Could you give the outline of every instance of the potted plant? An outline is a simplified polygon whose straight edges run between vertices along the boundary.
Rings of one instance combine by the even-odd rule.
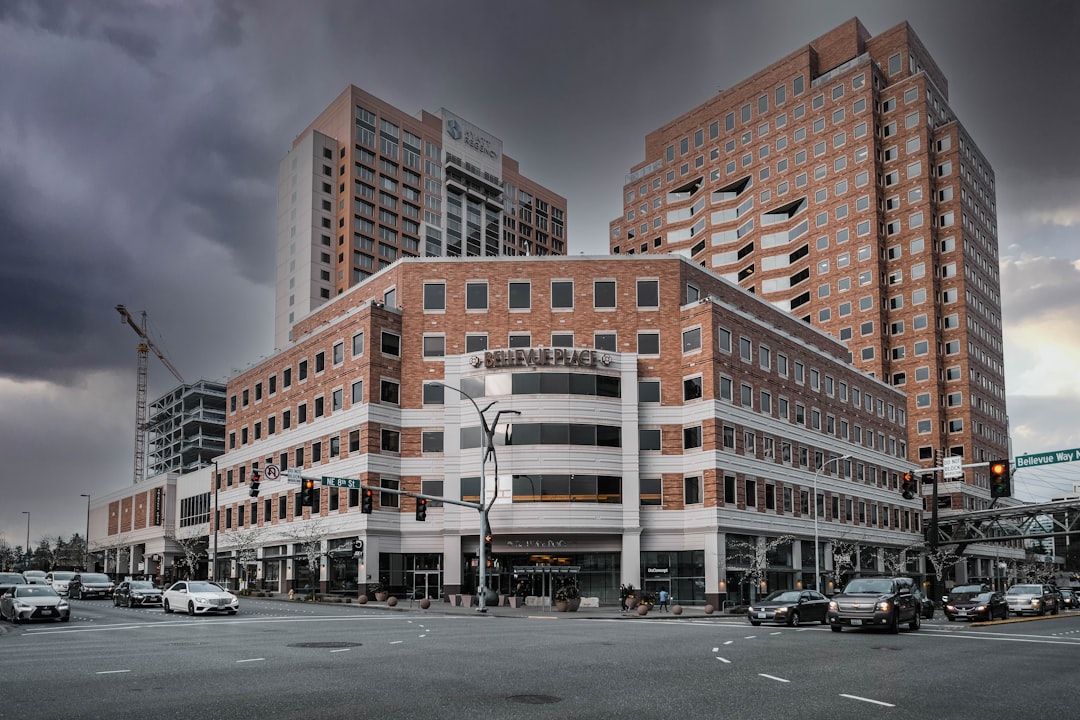
[[[581,593],[576,585],[568,583],[562,586],[557,589],[554,598],[557,611],[563,612],[570,611],[576,611],[580,604]]]
[[[369,594],[374,596],[376,601],[383,602],[388,598],[389,594],[388,588],[383,583],[376,583],[371,586]]]

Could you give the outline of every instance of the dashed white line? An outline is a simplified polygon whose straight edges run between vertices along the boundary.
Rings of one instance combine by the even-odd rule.
[[[754,639],[757,637],[755,636],[745,636],[744,639]]]
[[[236,663],[244,663],[260,661],[264,661],[265,660],[264,656],[259,658],[254,658],[237,660]]]
[[[97,671],[96,674],[110,674],[125,673],[129,673],[130,670],[125,669],[123,670]]]
[[[775,632],[773,632],[769,634],[774,636],[783,634],[779,631]]]
[[[725,641],[724,645],[729,645],[733,643],[735,641],[729,640],[727,641]]]
[[[839,696],[855,700],[869,703],[887,707],[895,707],[895,705],[890,703],[875,700],[863,697],[846,694],[841,693]]]
[[[767,674],[759,673],[759,676],[776,681],[784,683],[790,683],[790,680]]]
[[[331,650],[328,652],[333,653],[348,652],[352,649],[350,648],[342,648],[344,649],[339,649]]]
[[[731,664],[731,661],[725,658],[719,656],[718,655],[716,659],[726,664]]]
[[[390,644],[400,644],[404,641],[390,641],[389,645]]]
[[[719,649],[718,647],[714,647],[713,649],[712,647],[712,652],[717,653]]]

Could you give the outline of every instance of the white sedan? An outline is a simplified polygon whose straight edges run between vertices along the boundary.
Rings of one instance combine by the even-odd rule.
[[[231,615],[236,614],[239,605],[238,598],[215,583],[206,581],[178,581],[163,592],[163,608],[165,613],[186,610],[189,615],[204,614],[211,612],[225,612]]]

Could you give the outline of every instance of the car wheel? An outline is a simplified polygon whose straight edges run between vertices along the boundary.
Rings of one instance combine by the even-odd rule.
[[[195,607],[193,603],[193,601],[189,601],[187,610],[190,617],[195,615]]]
[[[799,625],[800,621],[800,617],[798,611],[793,611],[790,615],[788,619],[788,625],[793,627]]]
[[[751,620],[750,623],[752,626],[757,627],[761,625],[760,621],[757,621]]]
[[[823,614],[820,620],[820,624],[824,625],[828,624],[828,619],[827,614]]]
[[[832,632],[839,633],[843,630],[842,629],[840,625],[832,625],[830,628]]]
[[[70,616],[64,616],[60,618],[60,621],[64,623],[69,622],[70,618]]]
[[[921,626],[921,616],[917,611],[913,616],[912,620],[908,626],[910,631],[918,631]]]
[[[226,612],[230,615],[236,615],[238,611],[234,610],[229,610]]]
[[[118,607],[119,605],[119,600],[114,594],[113,601],[114,607]]]
[[[172,612],[168,600],[164,600],[163,603],[163,611],[167,614]]]

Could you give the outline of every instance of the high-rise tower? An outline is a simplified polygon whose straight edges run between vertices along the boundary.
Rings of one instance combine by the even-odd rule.
[[[963,456],[967,464],[1008,456],[994,172],[951,109],[946,78],[907,22],[874,37],[854,18],[646,136],[645,159],[625,177],[623,216],[611,223],[609,245],[613,253],[674,252],[684,254],[847,343],[856,365],[907,392],[910,459],[930,467],[937,452]],[[989,504],[987,470],[975,470],[962,483],[941,488],[954,510],[980,508]]]
[[[566,255],[566,199],[521,175],[516,161],[503,154],[502,140],[447,110],[413,116],[351,85],[298,136],[279,166],[276,257],[275,346],[288,345],[293,324],[329,299],[404,256]]]

